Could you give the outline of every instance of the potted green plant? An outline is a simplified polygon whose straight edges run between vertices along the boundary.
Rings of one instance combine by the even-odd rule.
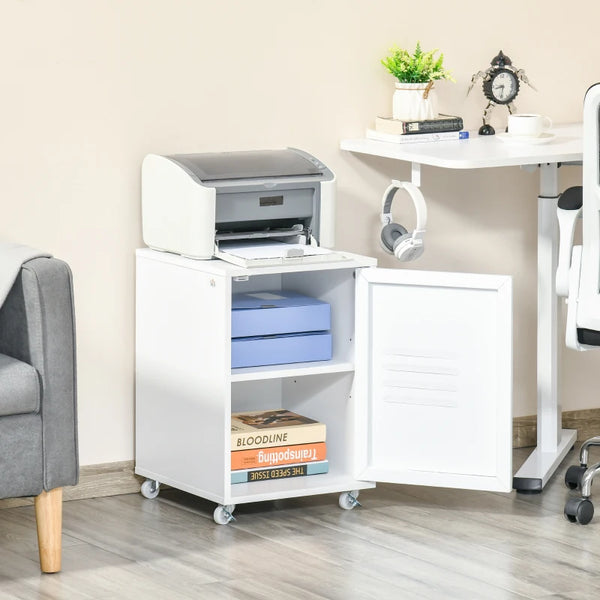
[[[437,114],[436,98],[432,91],[433,85],[436,80],[447,79],[452,80],[451,73],[444,68],[443,64],[444,56],[436,49],[426,52],[422,50],[418,41],[412,54],[405,49],[394,47],[390,49],[390,55],[381,60],[382,65],[397,79],[396,88],[393,99],[393,118],[406,121],[429,119],[435,118]]]

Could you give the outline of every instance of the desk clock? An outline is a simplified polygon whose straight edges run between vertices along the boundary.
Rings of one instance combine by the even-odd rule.
[[[470,86],[467,93],[469,93],[478,79],[482,79],[483,92],[488,101],[483,116],[483,124],[479,130],[479,135],[495,135],[495,130],[488,122],[492,110],[497,105],[506,105],[510,115],[517,111],[514,101],[520,91],[520,81],[535,89],[529,81],[523,69],[518,69],[512,65],[512,60],[501,51],[493,58],[488,69],[475,73],[472,77]]]

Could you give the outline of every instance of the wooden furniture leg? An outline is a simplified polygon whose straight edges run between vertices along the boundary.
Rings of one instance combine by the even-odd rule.
[[[35,507],[40,563],[42,572],[49,573],[59,572],[61,568],[61,549],[62,519],[62,488],[56,488],[48,492],[44,491],[35,498]]]

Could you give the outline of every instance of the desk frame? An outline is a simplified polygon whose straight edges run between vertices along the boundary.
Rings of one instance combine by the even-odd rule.
[[[557,163],[540,164],[540,194],[538,198],[538,237],[537,242],[538,256],[537,297],[537,446],[513,478],[513,488],[521,492],[540,493],[560,463],[572,448],[577,438],[577,430],[562,429],[561,417],[562,411],[558,394],[558,355],[557,351],[558,327],[558,300],[555,288],[555,279],[558,252],[557,201],[559,196]]]
[[[341,149],[411,162],[411,180],[417,185],[421,185],[421,164],[446,168],[465,169],[503,166],[540,167],[540,180],[538,202],[537,245],[538,251],[537,302],[537,446],[513,478],[513,488],[522,493],[536,493],[541,491],[576,441],[577,430],[562,429],[561,419],[562,413],[558,395],[558,316],[555,280],[558,252],[557,201],[559,196],[558,169],[561,164],[582,164],[582,125],[577,124],[555,127],[556,141],[548,145],[505,145],[492,136],[486,138],[474,136],[471,140],[431,143],[395,144],[362,139],[341,141]]]

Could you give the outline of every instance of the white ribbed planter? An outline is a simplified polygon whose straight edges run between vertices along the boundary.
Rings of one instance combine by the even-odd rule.
[[[396,82],[396,89],[393,96],[393,118],[405,121],[432,119],[437,116],[437,99],[432,85],[428,90],[429,83],[402,83]]]

